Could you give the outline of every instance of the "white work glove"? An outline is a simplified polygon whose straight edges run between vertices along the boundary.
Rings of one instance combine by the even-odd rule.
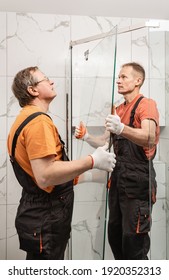
[[[88,133],[86,126],[84,125],[82,121],[81,121],[78,127],[77,125],[75,128],[75,134],[74,134],[77,139],[86,140],[87,140],[88,136],[89,136]]]
[[[105,126],[108,131],[115,134],[120,135],[122,132],[124,128],[124,124],[122,123],[121,122],[120,118],[117,114],[113,115],[110,114],[106,117],[105,122]]]
[[[93,159],[92,164],[92,168],[96,168],[102,170],[109,171],[107,172],[112,172],[115,166],[116,161],[115,157],[116,157],[114,153],[109,153],[111,152],[105,151],[108,149],[109,145],[107,142],[103,147],[99,147],[95,150],[93,154],[90,155],[92,158]]]

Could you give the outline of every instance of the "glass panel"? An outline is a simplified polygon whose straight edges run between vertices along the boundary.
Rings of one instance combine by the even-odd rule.
[[[115,56],[116,35],[114,35],[104,39],[79,45],[73,48],[72,55],[72,96],[73,128],[82,120],[87,127],[88,131],[95,135],[100,134],[104,131],[104,126],[105,118],[111,111],[114,80]],[[106,197],[106,186],[107,176],[106,172],[93,170],[90,172],[86,172],[87,180],[92,176],[96,182],[90,182],[79,184],[75,187],[75,198],[74,211],[72,225],[72,259],[102,259],[105,252],[104,244],[106,243],[105,238],[104,231],[107,226],[105,223]],[[73,159],[81,158],[85,155],[92,153],[95,150],[83,141],[74,139],[73,140]]]
[[[76,46],[72,48],[71,88],[72,96],[72,115],[71,124],[72,130],[82,120],[86,126],[88,130],[91,134],[100,135],[104,130],[104,125],[105,117],[111,112],[113,85],[115,85],[113,79],[118,76],[120,66],[124,63],[132,61],[136,61],[143,65],[146,73],[146,78],[141,90],[143,95],[156,101],[160,116],[160,137],[156,155],[154,161],[154,167],[156,172],[157,188],[157,202],[153,205],[152,220],[152,226],[150,234],[151,242],[151,247],[148,256],[151,259],[169,259],[169,184],[169,116],[168,112],[169,96],[168,86],[169,82],[169,32],[164,30],[158,31],[147,28],[142,29],[122,34],[118,34],[117,39],[117,63],[115,59],[116,36],[111,36],[99,41],[94,41]],[[104,259],[113,259],[106,235],[105,249],[104,246],[104,235],[106,226],[105,221],[106,199],[106,190],[107,174],[103,172],[91,175],[97,177],[98,183],[88,182],[75,186],[75,204],[72,224],[71,255],[71,259]],[[94,151],[85,141],[76,140],[73,136],[72,145],[73,151],[72,158],[77,159]],[[114,102],[117,106],[123,102],[123,98],[117,92],[117,87],[115,87],[114,98]],[[88,180],[91,176],[89,171]],[[151,175],[149,181],[151,185]]]

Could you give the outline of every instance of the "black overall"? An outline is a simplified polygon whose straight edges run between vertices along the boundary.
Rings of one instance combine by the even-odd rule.
[[[111,184],[109,192],[109,213],[108,234],[108,238],[110,246],[114,255],[114,258],[120,260],[143,260],[148,258],[147,254],[150,248],[150,240],[148,232],[150,231],[151,223],[151,217],[152,205],[155,201],[156,189],[155,172],[152,160],[148,160],[143,150],[143,148],[120,136],[114,135],[113,137],[114,149],[117,162],[111,176]],[[136,102],[136,103],[131,113],[129,126],[133,128],[133,124],[135,111],[142,97]]]
[[[21,249],[27,252],[27,259],[35,259],[39,260],[52,259],[64,259],[64,253],[68,240],[70,236],[73,207],[74,198],[73,185],[73,181],[67,182],[67,183],[55,186],[54,190],[50,193],[48,193],[39,188],[32,179],[21,167],[17,162],[15,158],[15,148],[18,136],[23,127],[36,116],[44,113],[38,112],[29,116],[21,125],[16,132],[13,140],[12,149],[12,154],[10,158],[15,174],[21,186],[23,187],[22,194],[16,216],[15,223],[20,243],[20,249]],[[62,160],[68,160],[68,159],[64,150],[64,142],[60,139],[63,148],[62,153]]]

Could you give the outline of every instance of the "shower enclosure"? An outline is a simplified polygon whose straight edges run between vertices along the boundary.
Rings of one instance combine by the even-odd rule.
[[[136,51],[138,42],[144,43],[144,56],[146,52],[143,65],[145,66],[146,74],[146,81],[141,92],[146,96],[157,100],[158,98],[153,90],[153,82],[151,70],[152,64],[152,53],[151,42],[153,43],[156,36],[149,31],[153,30],[146,24],[140,24],[120,29],[116,27],[108,33],[94,36],[75,41],[70,42],[70,69],[67,80],[70,94],[67,98],[72,102],[67,102],[68,106],[67,111],[67,125],[69,154],[72,159],[77,159],[95,151],[84,141],[75,139],[74,134],[74,128],[81,120],[87,127],[88,131],[97,136],[101,134],[104,130],[105,117],[110,113],[114,104],[117,105],[123,102],[123,98],[117,93],[116,80],[120,66],[124,63],[131,61],[136,61],[141,63],[142,49],[140,48],[140,57]],[[108,205],[107,207],[108,194],[107,184],[110,174],[103,171],[92,170],[87,172],[85,176],[86,181],[75,186],[75,199],[71,238],[68,247],[69,255],[69,259],[93,259],[97,260],[108,259],[113,259],[112,253],[108,244],[107,237]],[[167,191],[168,187],[167,178],[167,159],[163,162],[160,161],[160,150],[159,146],[155,160],[155,167],[160,186],[160,192],[157,200],[157,204],[155,212],[158,217],[158,210],[165,207],[165,211],[162,211],[162,215],[163,224],[154,216],[151,234],[151,249],[149,255],[149,259],[167,258],[167,212]],[[163,251],[158,255],[160,250],[156,250],[157,242],[161,230],[163,237],[162,247]],[[164,112],[165,88],[164,90],[162,100],[158,105],[160,113]],[[162,127],[167,127],[164,114],[160,120]],[[164,179],[163,183],[160,178],[163,173]],[[135,38],[137,38],[137,44],[134,43]]]

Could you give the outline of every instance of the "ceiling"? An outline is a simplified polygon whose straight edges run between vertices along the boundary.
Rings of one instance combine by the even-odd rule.
[[[0,0],[0,12],[13,12],[36,13],[44,13],[62,15],[75,15],[92,16],[115,17],[139,18],[158,19],[162,19],[169,20],[169,4],[168,0],[139,0],[141,1],[133,0],[71,0],[10,0]]]

